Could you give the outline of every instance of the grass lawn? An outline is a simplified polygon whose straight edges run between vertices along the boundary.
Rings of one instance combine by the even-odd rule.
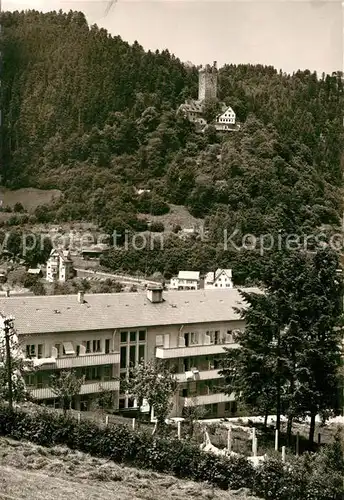
[[[53,190],[44,190],[33,188],[23,188],[15,190],[11,190],[1,187],[0,188],[0,199],[4,207],[7,206],[13,207],[16,203],[21,203],[27,212],[32,212],[40,205],[50,204],[61,196],[61,191],[52,189]]]
[[[155,500],[189,500],[193,498],[203,500],[209,499],[232,500],[255,499],[244,490],[233,492],[222,491],[205,484],[177,479],[171,476],[156,473],[122,466],[107,460],[95,458],[80,452],[72,451],[65,447],[56,446],[51,448],[46,448],[26,442],[18,442],[9,438],[0,437],[0,499],[13,500],[69,500],[74,497],[80,500],[108,500],[116,498],[123,500],[140,500],[144,499]]]

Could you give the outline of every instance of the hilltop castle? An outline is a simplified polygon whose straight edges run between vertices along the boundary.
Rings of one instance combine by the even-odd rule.
[[[213,66],[207,65],[204,67],[201,66],[199,70],[198,100],[187,99],[179,108],[178,112],[184,114],[191,122],[195,123],[198,131],[203,132],[209,124],[207,122],[204,115],[204,108],[207,101],[217,99],[217,89],[218,71],[216,61],[214,61]],[[239,129],[239,127],[236,123],[236,115],[232,108],[224,103],[220,103],[221,113],[217,115],[215,121],[211,123],[218,131],[235,131]]]

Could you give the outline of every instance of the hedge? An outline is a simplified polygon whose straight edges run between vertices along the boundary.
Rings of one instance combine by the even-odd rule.
[[[231,489],[249,488],[253,493],[265,499],[282,500],[343,500],[342,464],[334,467],[333,449],[328,460],[325,453],[311,454],[296,460],[287,466],[278,460],[268,460],[255,469],[245,457],[226,458],[203,452],[193,443],[183,440],[154,436],[139,430],[133,430],[125,425],[111,425],[102,427],[91,421],[78,421],[72,417],[40,410],[31,413],[21,410],[11,411],[6,407],[0,407],[0,435],[8,436],[18,440],[27,440],[43,446],[65,445],[72,449],[81,451],[96,456],[110,459],[116,462],[169,474],[196,481],[205,481],[224,490]]]

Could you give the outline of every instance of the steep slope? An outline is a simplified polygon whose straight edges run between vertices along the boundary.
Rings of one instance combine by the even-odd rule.
[[[341,75],[324,75],[319,79],[308,71],[285,75],[270,67],[243,65],[227,65],[219,71],[219,98],[233,107],[242,126],[240,132],[221,136],[212,127],[203,135],[196,134],[193,125],[175,114],[177,107],[188,96],[197,97],[197,69],[183,64],[166,50],[161,53],[146,52],[136,42],[131,46],[95,26],[89,27],[82,13],[41,13],[30,11],[25,13],[6,13],[2,15],[4,64],[3,93],[4,123],[2,178],[7,187],[32,187],[61,189],[65,195],[54,206],[38,209],[36,215],[39,221],[88,219],[97,222],[108,232],[141,231],[147,228],[145,221],[136,219],[138,213],[160,215],[169,211],[168,203],[187,206],[194,217],[205,218],[209,241],[194,243],[194,247],[174,239],[165,242],[178,257],[173,265],[166,263],[166,253],[157,259],[157,255],[112,254],[105,264],[133,271],[146,269],[174,273],[177,265],[192,268],[236,265],[240,281],[259,278],[263,263],[260,254],[233,251],[224,253],[224,228],[241,244],[245,234],[311,233],[323,225],[336,225],[342,209],[341,199],[343,134],[343,84]],[[133,187],[147,187],[151,192],[139,196]]]

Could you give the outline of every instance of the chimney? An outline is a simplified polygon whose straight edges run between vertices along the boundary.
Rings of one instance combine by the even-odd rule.
[[[148,300],[152,303],[159,303],[163,302],[163,295],[162,297],[163,291],[163,287],[164,286],[156,284],[158,285],[148,285],[147,290],[147,296]]]
[[[84,293],[83,291],[79,291],[78,294],[78,302],[82,304],[83,302],[84,304]]]
[[[214,61],[213,64],[213,68],[216,69],[217,69],[217,61]]]

